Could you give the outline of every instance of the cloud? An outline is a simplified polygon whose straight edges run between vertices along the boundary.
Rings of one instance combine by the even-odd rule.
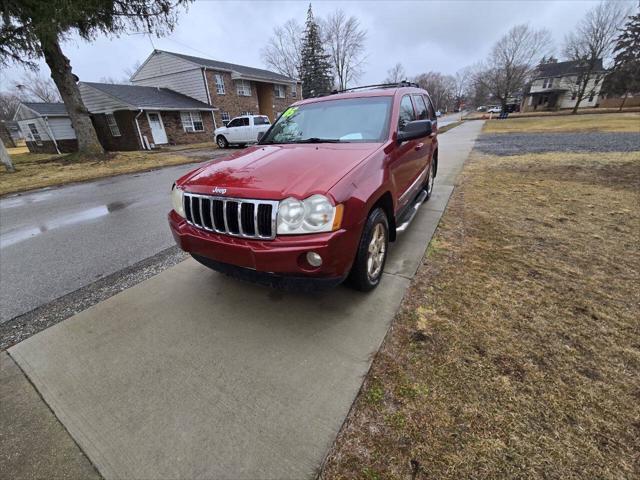
[[[387,70],[397,62],[402,63],[409,77],[430,70],[452,73],[483,58],[496,40],[514,24],[528,23],[537,28],[549,28],[559,47],[564,35],[594,3],[593,1],[398,1],[340,2],[326,1],[313,3],[314,12],[319,18],[341,7],[347,14],[356,16],[368,32],[366,72],[359,83],[376,83],[385,78]],[[260,49],[269,37],[274,27],[293,17],[304,23],[308,2],[195,2],[181,16],[176,30],[165,39],[136,34],[114,38],[100,37],[91,43],[73,37],[62,46],[70,60],[75,73],[84,81],[97,81],[103,77],[123,78],[125,69],[148,56],[153,47],[247,65],[261,67]],[[13,66],[1,72],[0,90],[6,89],[24,73],[21,67]],[[49,73],[46,64],[40,62],[44,72]]]

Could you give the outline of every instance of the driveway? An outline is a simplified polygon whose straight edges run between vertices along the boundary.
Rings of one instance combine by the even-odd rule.
[[[198,164],[189,164],[136,174],[119,176],[101,180],[0,198],[0,277],[2,285],[0,289],[0,323],[26,312],[166,249],[174,243],[166,222],[166,215],[170,209],[170,187],[175,180]],[[217,150],[211,150],[211,157],[227,153]],[[200,157],[206,152],[197,150]]]
[[[105,478],[173,478],[294,479],[314,477],[348,412],[374,355],[381,343],[446,206],[458,174],[483,124],[471,121],[441,136],[441,160],[433,198],[422,207],[411,227],[392,248],[380,287],[368,295],[342,287],[326,292],[307,295],[290,294],[236,281],[187,260],[12,347],[8,350],[79,445]]]

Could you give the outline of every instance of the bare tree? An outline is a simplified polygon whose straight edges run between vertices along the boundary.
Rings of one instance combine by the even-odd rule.
[[[62,101],[60,94],[55,84],[51,78],[41,75],[40,71],[27,71],[22,77],[20,81],[15,83],[15,87],[18,89],[20,98],[24,101],[38,101],[52,103]]]
[[[573,95],[577,98],[572,113],[577,113],[580,104],[585,97],[593,95],[604,74],[602,62],[608,59],[613,50],[619,29],[628,13],[628,7],[621,2],[611,1],[604,1],[588,11],[578,24],[575,30],[566,36],[564,49],[567,57],[572,60],[580,62],[581,68],[580,74],[575,76],[575,80],[571,86]]]
[[[7,172],[11,173],[15,172],[15,169],[11,161],[11,159],[5,147],[4,143],[1,138],[0,141],[0,162],[4,165]]]
[[[358,80],[363,72],[365,45],[367,32],[361,28],[358,20],[355,16],[347,17],[343,10],[339,9],[330,14],[323,24],[324,41],[333,67],[337,87],[341,90],[346,89],[349,83]]]
[[[404,68],[401,63],[396,63],[392,68],[387,71],[387,76],[383,83],[398,83],[406,79],[406,73]]]
[[[300,24],[293,19],[290,19],[281,26],[275,27],[272,35],[265,46],[261,51],[262,60],[266,67],[271,69],[283,75],[296,79],[300,77],[299,72],[301,62],[302,40],[304,30]]]
[[[523,24],[512,27],[493,47],[485,63],[480,65],[473,76],[474,81],[480,88],[489,92],[500,101],[503,109],[505,109],[509,99],[522,90],[534,69],[538,59],[550,52],[551,48],[551,36],[547,30],[533,30],[527,25]]]
[[[12,91],[6,92],[0,92],[0,120],[12,120],[18,107],[20,103],[20,99],[16,92]]]
[[[462,69],[457,71],[454,77],[454,99],[456,108],[461,108],[461,107],[465,100],[471,77],[471,70],[468,66]]]
[[[417,76],[414,80],[420,87],[427,90],[436,109],[439,110],[448,110],[454,101],[455,89],[455,78],[450,75],[445,75],[439,72],[430,71]]]
[[[130,81],[134,74],[138,71],[142,64],[138,59],[131,67],[128,67],[123,70],[123,72],[127,79],[125,83],[131,83]]]

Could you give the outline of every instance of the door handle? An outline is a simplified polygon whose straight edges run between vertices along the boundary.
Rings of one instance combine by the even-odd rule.
[[[416,151],[417,151],[421,150],[424,146],[424,143],[419,143],[414,147]]]

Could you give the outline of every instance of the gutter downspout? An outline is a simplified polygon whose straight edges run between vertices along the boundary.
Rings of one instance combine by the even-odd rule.
[[[141,108],[138,114],[134,118],[138,134],[142,149],[146,151],[146,148],[141,132],[138,121],[139,116],[144,112]]]
[[[57,154],[61,154],[61,152],[58,147],[58,145],[49,124],[47,115],[43,117],[45,125],[46,125],[47,131],[50,137],[54,144]]]

